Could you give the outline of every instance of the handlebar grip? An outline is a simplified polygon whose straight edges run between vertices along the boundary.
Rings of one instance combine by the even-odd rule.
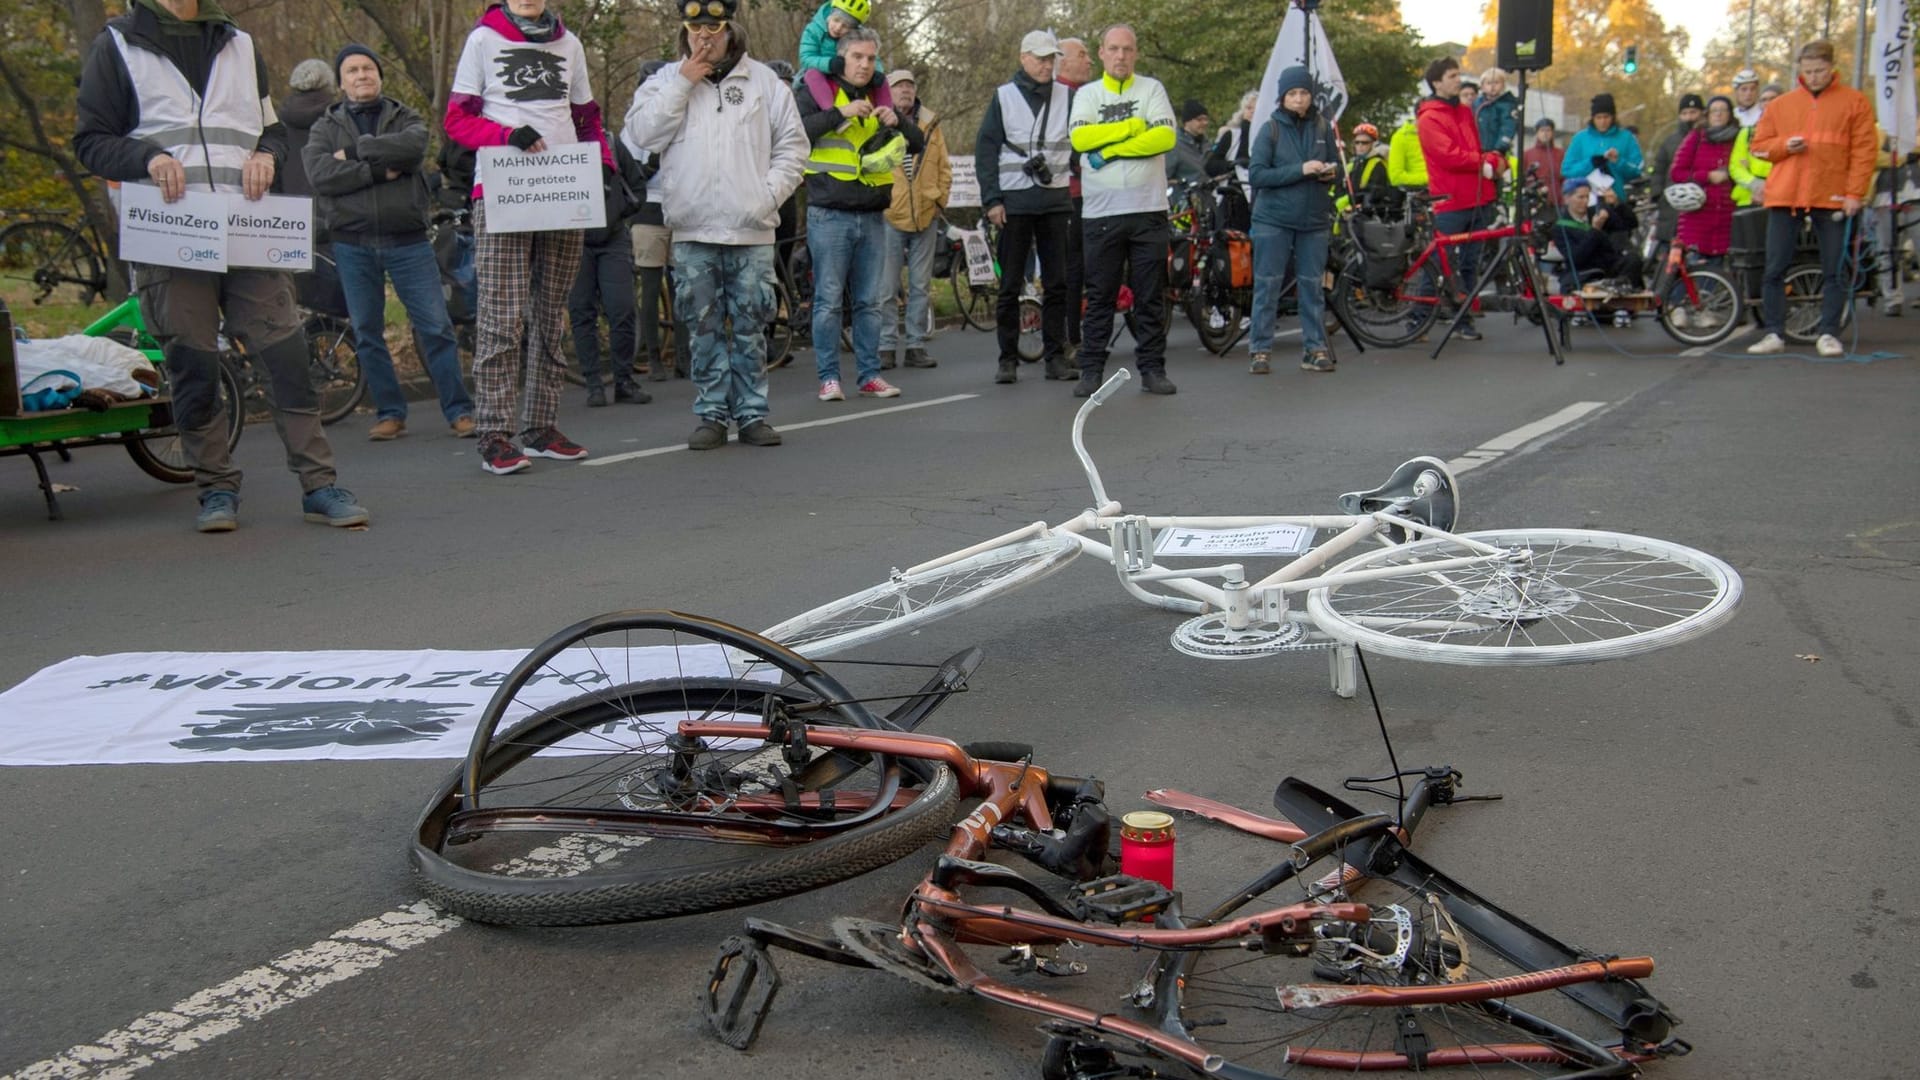
[[[1089,399],[1088,404],[1094,406],[1100,405],[1118,391],[1121,386],[1132,378],[1131,372],[1124,367],[1117,370]]]
[[[1005,762],[1017,762],[1030,759],[1034,751],[1031,744],[1007,741],[980,741],[964,744],[963,750],[970,757],[983,760]]]
[[[1394,818],[1386,814],[1373,814],[1336,824],[1294,845],[1292,861],[1295,868],[1303,868],[1309,863],[1342,847],[1391,832],[1395,824]]]

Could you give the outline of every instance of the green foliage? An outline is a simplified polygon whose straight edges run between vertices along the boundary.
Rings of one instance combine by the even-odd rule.
[[[1225,122],[1245,92],[1258,86],[1286,10],[1282,3],[1248,3],[1244,0],[1095,0],[1079,5],[1078,28],[1091,43],[1100,26],[1124,20],[1135,28],[1141,45],[1140,70],[1164,82],[1175,105],[1194,97],[1207,106],[1216,122]],[[1342,119],[1343,128],[1358,122],[1388,123],[1411,109],[1416,97],[1418,75],[1428,57],[1415,32],[1401,24],[1395,0],[1325,0],[1320,9],[1321,22],[1346,80],[1350,103]]]
[[[0,159],[0,207],[75,209],[78,201],[55,163],[39,151],[43,140],[63,150],[70,146],[74,128],[74,86],[83,60],[69,45],[67,8],[60,0],[18,0],[0,9],[0,72],[6,79],[0,86],[0,146],[6,151]],[[32,123],[38,117],[39,133]]]

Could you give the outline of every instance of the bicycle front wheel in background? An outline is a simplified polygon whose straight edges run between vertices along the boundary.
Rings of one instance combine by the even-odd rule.
[[[1409,295],[1419,279],[1411,275],[1403,277],[1390,288],[1370,288],[1366,285],[1364,260],[1357,254],[1349,258],[1335,281],[1330,300],[1341,323],[1355,339],[1369,347],[1385,349],[1397,348],[1413,343],[1429,330],[1439,313],[1439,304],[1432,298]]]
[[[308,319],[307,331],[310,360],[310,376],[319,399],[320,418],[323,424],[330,425],[350,415],[366,394],[366,377],[358,362],[355,339],[349,321],[315,314]]]
[[[436,789],[417,826],[409,857],[426,896],[461,917],[509,925],[573,925],[643,919],[715,910],[802,891],[894,862],[950,828],[958,782],[945,767],[923,769],[924,784],[887,756],[810,746],[802,739],[683,738],[679,724],[686,721],[799,722],[815,728],[873,728],[880,723],[842,686],[810,662],[744,630],[670,612],[620,612],[587,620],[544,641],[510,672],[485,707],[467,760]],[[448,718],[418,709],[406,718],[427,730],[443,730]]]
[[[764,370],[772,370],[785,366],[791,361],[794,335],[794,306],[784,282],[776,275],[774,284],[775,296],[775,310],[765,328],[766,347]]]
[[[1204,348],[1216,355],[1225,355],[1239,337],[1239,321],[1245,313],[1231,300],[1220,301],[1209,298],[1205,288],[1196,285],[1188,305],[1189,320],[1194,326]]]
[[[176,429],[170,426],[160,432],[129,434],[123,443],[137,467],[151,476],[164,482],[182,484],[194,481],[193,470]],[[226,363],[219,365],[218,395],[227,421],[226,432],[228,450],[236,446],[243,428],[242,399],[238,381]]]
[[[1043,315],[1042,301],[1038,297],[1024,296],[1019,301],[1018,317],[1019,321],[1018,354],[1023,361],[1033,362],[1040,360],[1044,354]]]
[[[1788,341],[1798,344],[1812,344],[1818,339],[1824,284],[1824,273],[1817,264],[1805,264],[1789,270],[1784,280],[1785,312],[1783,323],[1784,335]],[[1843,308],[1840,325],[1843,329],[1851,320],[1850,310]]]
[[[29,296],[34,304],[90,304],[106,289],[105,269],[89,241],[82,232],[56,221],[28,221],[17,223],[0,232],[0,282]]]
[[[951,268],[950,281],[958,309],[965,323],[977,330],[990,331],[994,329],[996,289],[992,286],[972,284],[964,259],[956,259]]]
[[[1327,571],[1329,577],[1368,571],[1400,571],[1375,578],[1326,586],[1308,593],[1308,613],[1326,633],[1371,651],[1398,658],[1454,664],[1528,666],[1588,662],[1633,656],[1689,641],[1724,623],[1732,614],[1743,590],[1740,576],[1719,558],[1677,544],[1626,534],[1581,530],[1530,529],[1462,534],[1465,538],[1509,552],[1462,568],[1430,569],[1434,561],[1472,556],[1480,550],[1444,537],[1368,552]]]
[[[996,595],[1035,581],[1067,564],[1081,549],[1071,535],[1054,534],[1011,543],[918,573],[897,575],[882,583],[795,616],[763,632],[763,636],[811,656],[832,655],[970,609]]]
[[[1670,336],[1683,344],[1694,346],[1717,344],[1730,336],[1739,326],[1744,314],[1744,304],[1738,291],[1726,276],[1715,270],[1702,268],[1688,271],[1698,301],[1690,301],[1685,282],[1675,280],[1668,285],[1660,312],[1660,324]]]

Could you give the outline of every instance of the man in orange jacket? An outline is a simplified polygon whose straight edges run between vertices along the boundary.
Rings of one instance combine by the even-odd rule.
[[[1804,45],[1798,56],[1799,86],[1769,104],[1754,129],[1750,148],[1773,163],[1763,196],[1768,213],[1762,307],[1765,335],[1747,350],[1755,354],[1778,353],[1784,349],[1785,276],[1793,258],[1802,216],[1810,221],[1818,242],[1823,273],[1821,315],[1816,350],[1822,356],[1840,357],[1846,351],[1836,335],[1850,297],[1845,265],[1849,234],[1871,190],[1877,145],[1873,104],[1865,95],[1841,82],[1834,67],[1834,48],[1829,41],[1817,40]]]

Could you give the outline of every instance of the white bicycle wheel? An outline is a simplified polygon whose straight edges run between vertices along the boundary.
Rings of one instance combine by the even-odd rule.
[[[1716,557],[1670,542],[1624,534],[1572,529],[1528,529],[1462,534],[1477,542],[1512,551],[1512,555],[1450,570],[1421,570],[1423,563],[1474,556],[1475,550],[1453,539],[1438,538],[1365,553],[1327,572],[1329,576],[1405,566],[1407,573],[1315,589],[1308,596],[1308,613],[1329,635],[1390,657],[1468,665],[1532,666],[1588,662],[1633,656],[1684,642],[1715,628],[1731,616],[1743,589],[1738,573]]]
[[[993,596],[1032,582],[1062,567],[1081,551],[1078,542],[1070,535],[1055,534],[1018,541],[916,574],[896,574],[885,582],[805,612],[764,631],[763,635],[810,657],[830,655],[973,608]]]

